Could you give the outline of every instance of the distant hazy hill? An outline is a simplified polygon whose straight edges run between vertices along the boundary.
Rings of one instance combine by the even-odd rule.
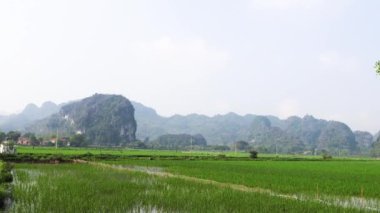
[[[202,115],[194,114],[185,116],[177,115],[169,117],[163,117],[157,114],[155,110],[138,103],[134,103],[136,119],[138,124],[137,137],[141,139],[149,138],[153,140],[157,139],[160,135],[185,133],[190,134],[202,134],[206,139],[209,144],[230,144],[239,140],[246,140],[269,151],[273,151],[277,148],[285,152],[296,152],[304,150],[330,150],[337,152],[343,150],[354,152],[360,148],[372,145],[367,139],[372,135],[367,132],[358,132],[355,135],[350,128],[345,124],[340,122],[317,119],[312,116],[299,117],[295,116],[282,120],[274,116],[266,116],[248,115],[242,116],[232,113],[210,117]]]
[[[61,107],[51,102],[44,102],[41,107],[36,106],[35,104],[31,104],[27,105],[23,111],[19,114],[16,114],[8,116],[0,116],[0,129],[4,131],[17,130],[23,131],[27,125],[31,124],[32,123],[37,120],[45,118],[53,114],[58,112],[60,108]]]
[[[55,133],[58,129],[61,134],[73,134],[77,132],[81,132],[86,135],[87,139],[91,144],[102,145],[118,145],[130,142],[135,141],[136,123],[134,116],[134,108],[130,101],[124,97],[119,95],[106,95],[97,94],[79,101],[68,104],[62,107],[59,112],[33,124],[26,129],[37,134],[50,134]]]
[[[368,132],[359,131],[355,131],[354,134],[359,147],[366,148],[370,148],[374,141],[374,136]]]
[[[157,139],[159,136],[167,134],[180,134],[184,133],[189,134],[202,134],[206,139],[209,144],[226,144],[231,143],[242,137],[248,138],[249,134],[249,127],[255,115],[240,116],[234,113],[230,113],[225,115],[218,115],[213,117],[203,116],[205,115],[192,114],[187,116],[175,115],[171,117],[164,117],[160,116],[151,108],[146,107],[141,104],[133,102],[135,109],[135,115],[138,126],[137,133],[137,138],[142,139],[149,138],[152,140]]]
[[[162,135],[155,140],[149,143],[148,142],[148,147],[150,147],[158,149],[176,149],[191,148],[197,146],[201,146],[199,147],[206,146],[207,142],[203,136],[199,134],[195,135],[183,134],[165,134],[167,135]]]
[[[373,136],[373,141],[378,141],[380,138],[380,130],[378,133]]]

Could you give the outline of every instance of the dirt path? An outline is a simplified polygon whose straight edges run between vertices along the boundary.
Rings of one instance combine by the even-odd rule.
[[[229,183],[225,183],[212,180],[199,178],[171,173],[167,172],[162,169],[158,167],[127,166],[123,165],[114,165],[102,163],[94,162],[89,162],[81,160],[76,160],[75,163],[86,163],[95,166],[106,168],[121,170],[132,172],[142,172],[147,174],[161,177],[166,178],[176,178],[184,180],[193,182],[213,185],[222,188],[227,188],[239,191],[256,193],[265,194],[270,196],[294,200],[303,201],[319,202],[325,205],[342,207],[347,208],[353,208],[363,210],[380,212],[380,200],[376,199],[369,199],[358,197],[345,197],[345,198],[327,195],[319,194],[314,196],[302,194],[286,194],[277,192],[267,189],[256,187],[249,187],[244,185]]]

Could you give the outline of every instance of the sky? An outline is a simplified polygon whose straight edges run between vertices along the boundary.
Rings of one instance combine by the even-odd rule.
[[[83,98],[97,93],[118,94],[156,109],[158,113],[165,116],[194,113],[212,115],[233,112],[244,114],[274,115],[284,118],[293,115],[303,116],[308,114],[320,118],[345,122],[354,130],[366,130],[374,133],[380,130],[380,76],[375,74],[374,63],[380,59],[380,41],[379,14],[380,1],[376,0],[195,0],[72,0],[61,1],[40,0],[0,0],[0,114],[18,113],[29,103],[41,104],[46,101],[60,103]]]

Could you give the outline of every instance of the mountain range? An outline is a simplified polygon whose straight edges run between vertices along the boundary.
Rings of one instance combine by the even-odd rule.
[[[329,150],[335,152],[357,152],[369,149],[378,136],[373,136],[370,132],[360,131],[353,132],[345,123],[318,119],[310,115],[302,117],[293,116],[283,120],[273,116],[265,116],[250,114],[242,116],[235,113],[229,113],[224,115],[208,116],[196,114],[184,115],[176,115],[168,117],[160,116],[155,110],[140,103],[131,101],[129,106],[129,100],[121,96],[98,94],[73,103],[57,105],[51,102],[46,102],[40,107],[30,103],[20,114],[0,117],[0,129],[4,131],[15,130],[24,131],[32,131],[38,134],[48,134],[58,127],[72,132],[77,131],[90,131],[92,140],[96,138],[97,143],[107,140],[108,145],[114,139],[110,135],[128,135],[124,142],[133,140],[136,131],[136,138],[145,141],[153,141],[166,134],[189,134],[193,135],[200,134],[207,140],[207,144],[216,145],[229,145],[240,140],[247,141],[259,148],[270,152],[278,149],[283,152],[298,152],[306,150]],[[98,135],[108,135],[105,139]],[[110,132],[110,126],[114,127]],[[135,127],[132,122],[137,123]]]
[[[204,136],[209,144],[229,145],[236,141],[243,140],[247,141],[270,152],[275,151],[276,147],[283,152],[298,152],[304,150],[328,150],[338,152],[342,151],[353,152],[368,150],[375,139],[370,132],[358,131],[353,132],[346,124],[336,121],[329,121],[321,119],[317,119],[310,115],[302,117],[293,116],[283,120],[273,116],[263,116],[250,114],[242,116],[235,113],[230,113],[223,115],[209,116],[194,114],[185,116],[177,115],[169,117],[165,117],[158,115],[156,111],[139,103],[133,102],[135,109],[135,114],[138,125],[137,138],[144,138],[150,137],[151,140],[165,134],[179,134],[183,133],[194,134],[198,133]]]

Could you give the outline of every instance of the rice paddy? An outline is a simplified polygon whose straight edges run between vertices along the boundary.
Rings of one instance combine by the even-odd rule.
[[[14,176],[13,189],[13,204],[10,208],[9,212],[347,212],[380,211],[380,161],[361,159],[344,159],[325,161],[308,158],[295,160],[291,160],[287,157],[273,160],[250,160],[241,156],[234,158],[212,160],[199,158],[122,158],[115,160],[91,161],[77,160],[73,163],[55,164],[41,164],[17,163],[13,172]],[[126,153],[138,152],[153,156],[172,156],[174,151],[129,150],[124,152],[125,157],[131,155]],[[65,155],[87,151],[83,149],[75,149],[70,151],[64,150]],[[207,156],[213,153],[202,152],[199,156]],[[117,155],[115,150],[101,150],[102,152],[113,151],[112,155]],[[37,154],[50,149],[37,149]],[[192,156],[197,156],[195,152],[191,152]],[[183,153],[177,156],[185,156]]]
[[[336,211],[355,212],[357,209],[329,206],[316,202],[306,202],[256,193],[240,191],[234,189],[221,187],[210,184],[202,183],[180,179],[154,176],[137,171],[136,172],[86,164],[70,164],[50,165],[32,164],[34,165],[20,164],[16,167],[14,193],[15,200],[10,212],[290,212],[317,212],[321,211],[328,212]]]

